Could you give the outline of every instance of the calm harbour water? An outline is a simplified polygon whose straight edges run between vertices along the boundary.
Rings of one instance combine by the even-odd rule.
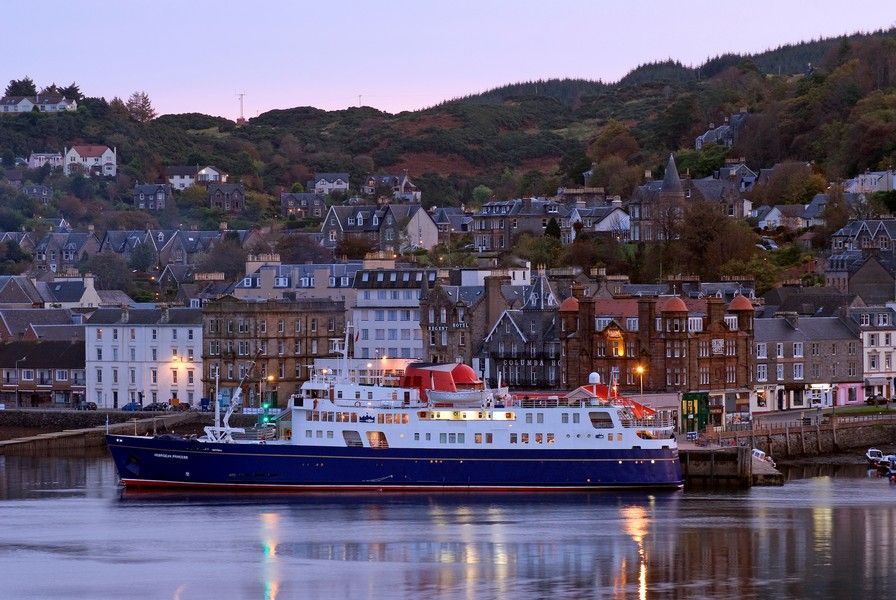
[[[4,598],[280,598],[578,598],[582,597],[635,598],[886,598],[896,593],[896,489],[882,479],[868,479],[863,468],[812,469],[780,488],[757,488],[744,492],[611,493],[566,495],[323,495],[243,496],[122,495],[110,459],[0,457],[0,596]]]

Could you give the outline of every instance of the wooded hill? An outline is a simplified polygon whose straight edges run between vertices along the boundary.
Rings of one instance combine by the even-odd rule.
[[[550,80],[509,85],[418,111],[389,114],[367,107],[328,111],[305,107],[269,111],[238,127],[230,120],[198,114],[165,115],[141,124],[103,99],[85,98],[76,112],[50,115],[36,113],[0,117],[0,154],[6,159],[36,151],[58,150],[75,142],[103,143],[118,148],[121,180],[104,191],[103,200],[127,202],[133,181],[157,181],[169,164],[215,164],[252,189],[269,195],[270,208],[257,217],[274,216],[276,193],[308,179],[316,171],[348,171],[356,184],[368,173],[408,171],[422,189],[425,205],[468,202],[475,185],[486,184],[500,197],[553,192],[558,185],[581,184],[580,172],[598,162],[595,184],[607,186],[609,192],[627,196],[648,168],[658,175],[669,151],[679,152],[695,177],[706,174],[726,157],[726,152],[711,148],[695,156],[693,138],[737,111],[750,113],[728,157],[744,157],[751,167],[761,168],[786,159],[814,162],[814,168],[830,180],[893,164],[896,151],[896,29],[886,31],[794,44],[753,55],[723,55],[694,68],[670,61],[639,66],[617,83],[580,80]]]

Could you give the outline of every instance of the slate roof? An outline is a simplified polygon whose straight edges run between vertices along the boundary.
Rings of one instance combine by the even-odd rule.
[[[26,277],[20,276],[10,276],[0,276],[0,304],[29,304],[42,303],[43,299],[32,281]]]
[[[764,299],[763,317],[771,317],[777,312],[795,312],[801,315],[827,317],[835,315],[837,311],[853,304],[857,297],[849,294],[844,294],[834,287],[818,287],[782,286],[771,290],[765,294]]]
[[[34,337],[43,340],[72,341],[74,340],[82,342],[85,340],[85,327],[81,324],[71,324],[69,325],[31,325],[30,329]]]
[[[86,364],[85,355],[85,345],[83,341],[59,341],[52,340],[39,342],[17,341],[0,344],[0,368],[13,369],[17,366],[21,369],[84,369]]]
[[[97,293],[100,299],[101,306],[117,306],[126,305],[131,306],[134,304],[134,300],[123,291],[119,290],[97,290]]]
[[[775,318],[754,318],[754,340],[758,342],[781,341],[819,341],[842,340],[859,340],[858,336],[841,317],[798,317],[796,328],[792,327],[785,318],[777,317]]]
[[[338,172],[325,172],[321,173],[315,173],[313,181],[318,182],[316,181],[324,180],[330,183],[335,182],[338,178],[348,183],[349,179],[349,173],[345,172],[342,173]]]
[[[83,279],[75,280],[57,280],[37,283],[37,288],[46,301],[51,303],[55,302],[74,303],[80,301],[84,294],[86,289]]]
[[[134,190],[135,195],[142,193],[147,194],[155,194],[159,192],[165,192],[167,196],[171,197],[171,191],[172,189],[170,184],[164,183],[166,184],[139,184],[135,185]]]
[[[122,308],[101,308],[95,311],[85,323],[90,326],[103,325],[202,325],[202,309],[175,307],[167,309],[168,316],[167,320],[163,320],[164,310],[159,308],[149,309],[128,309],[127,314],[127,321],[122,321],[123,312]]]
[[[33,325],[72,325],[72,313],[67,309],[43,308],[38,309],[32,308],[10,308],[8,309],[0,309],[0,321],[11,335],[16,337],[20,336]]]

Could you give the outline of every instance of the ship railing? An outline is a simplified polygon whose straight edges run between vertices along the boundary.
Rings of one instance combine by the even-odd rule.
[[[516,398],[504,403],[507,406],[512,406],[524,408],[575,408],[588,407],[607,406],[607,402],[594,398],[570,399],[558,397],[550,397],[528,398]]]
[[[621,422],[622,426],[628,428],[651,429],[666,429],[674,427],[675,424],[671,418],[667,417],[650,417],[652,418],[640,419],[622,419]]]

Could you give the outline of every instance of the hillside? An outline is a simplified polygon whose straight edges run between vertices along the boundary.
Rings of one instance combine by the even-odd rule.
[[[76,113],[52,115],[33,114],[0,117],[0,157],[26,156],[32,151],[56,150],[76,142],[104,143],[119,148],[120,181],[102,186],[101,200],[124,210],[133,181],[157,181],[167,164],[214,163],[261,194],[262,206],[246,219],[274,216],[273,196],[297,182],[305,182],[314,171],[348,171],[356,183],[369,172],[409,171],[423,191],[425,204],[469,202],[474,186],[485,183],[500,196],[551,192],[559,185],[581,183],[580,173],[596,161],[603,175],[596,182],[626,196],[646,167],[657,172],[668,152],[692,153],[694,137],[734,113],[746,109],[750,116],[729,156],[742,156],[757,169],[787,159],[811,161],[829,179],[892,164],[896,150],[896,29],[790,45],[753,55],[724,55],[692,68],[670,61],[640,66],[616,83],[580,80],[549,80],[508,85],[418,111],[390,114],[366,107],[331,112],[304,106],[267,112],[238,127],[228,120],[197,114],[166,115],[139,124],[101,98],[86,98]],[[198,214],[198,209],[174,215],[170,219],[215,219],[215,214]],[[713,165],[726,153],[716,152],[698,164]]]

